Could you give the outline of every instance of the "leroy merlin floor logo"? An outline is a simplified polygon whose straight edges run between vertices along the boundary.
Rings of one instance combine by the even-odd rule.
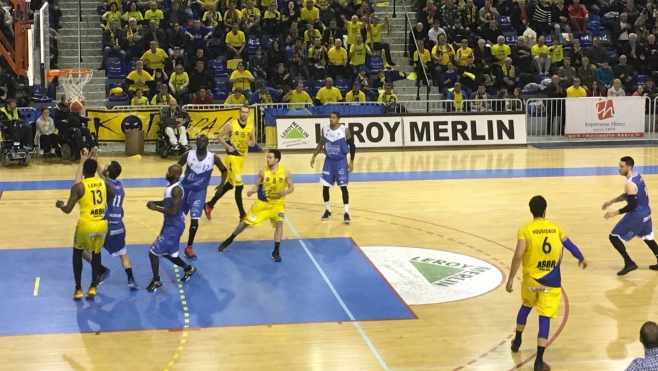
[[[486,293],[496,288],[503,281],[503,276],[498,268],[485,261],[465,255],[429,249],[386,246],[369,246],[361,248],[399,294],[406,303],[412,305],[440,303],[466,299]]]

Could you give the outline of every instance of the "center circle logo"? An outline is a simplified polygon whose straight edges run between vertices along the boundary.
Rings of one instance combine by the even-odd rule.
[[[467,255],[437,250],[421,248],[386,246],[366,246],[361,248],[372,262],[408,305],[418,305],[443,303],[467,299],[484,294],[493,290],[501,284],[504,278],[502,272],[495,266],[485,261]]]

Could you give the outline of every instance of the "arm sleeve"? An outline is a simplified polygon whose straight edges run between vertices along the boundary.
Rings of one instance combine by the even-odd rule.
[[[351,136],[347,141],[349,148],[350,157],[350,161],[353,161],[355,156],[356,148],[354,138],[354,136]]]
[[[637,206],[637,195],[627,195],[626,199],[627,201],[627,205],[618,211],[620,215],[625,213],[630,212],[635,210]]]
[[[572,242],[567,238],[563,243],[563,245],[577,260],[581,261],[585,258],[584,257],[578,247]]]

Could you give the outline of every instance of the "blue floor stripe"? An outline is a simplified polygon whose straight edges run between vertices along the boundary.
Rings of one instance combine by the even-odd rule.
[[[577,167],[573,168],[543,168],[509,169],[463,170],[416,171],[406,172],[377,172],[355,173],[350,174],[350,182],[399,181],[428,180],[475,179],[498,178],[522,178],[545,177],[590,176],[619,175],[618,169],[614,167]],[[0,191],[36,190],[68,189],[73,185],[73,180],[33,180],[29,181],[8,181],[0,182]],[[167,185],[165,178],[125,178],[121,180],[125,187],[131,188],[146,187],[163,187]],[[320,174],[292,174],[294,183],[318,183]],[[658,164],[648,166],[637,166],[635,170],[644,174],[658,174]],[[246,184],[254,184],[257,179],[257,175],[246,175],[242,177]],[[219,184],[220,178],[216,176],[211,179],[211,184]]]

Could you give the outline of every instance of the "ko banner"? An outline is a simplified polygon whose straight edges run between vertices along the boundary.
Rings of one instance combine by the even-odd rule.
[[[645,105],[648,101],[643,97],[616,97],[612,98],[590,98],[566,99],[565,108],[566,113],[565,136],[570,137],[590,138],[611,137],[643,137],[645,125]]]
[[[341,116],[341,122],[347,125],[355,139],[357,147],[370,148],[402,147],[402,121],[400,116]],[[321,127],[329,124],[329,117],[291,117],[281,116],[276,118],[277,140],[277,149],[312,149],[316,147],[321,134]]]
[[[92,109],[86,110],[86,116],[93,120],[89,124],[91,131],[97,133],[99,141],[125,141],[125,130],[144,130],[146,140],[157,140],[158,124],[160,118],[159,109],[136,111],[102,110]],[[201,110],[186,110],[191,119],[188,129],[188,138],[195,139],[197,135],[204,134],[212,138],[228,121],[239,118],[239,108],[229,109]],[[255,109],[251,107],[251,114],[255,119]]]

